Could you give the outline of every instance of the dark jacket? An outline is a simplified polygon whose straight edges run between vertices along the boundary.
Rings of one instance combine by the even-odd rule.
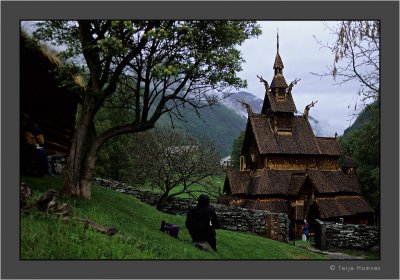
[[[201,195],[198,200],[198,205],[188,211],[186,222],[186,226],[194,242],[199,242],[203,241],[208,242],[216,251],[216,240],[215,236],[216,234],[215,229],[220,228],[220,224],[217,216],[213,208],[209,206],[209,200],[207,195]]]

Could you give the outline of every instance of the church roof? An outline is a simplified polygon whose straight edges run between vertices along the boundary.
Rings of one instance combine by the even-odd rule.
[[[361,188],[357,180],[355,180],[354,176],[350,176],[346,175],[340,170],[334,171],[323,171],[315,169],[311,169],[307,171],[309,177],[312,184],[320,194],[326,193],[349,192],[361,194]]]
[[[366,200],[361,196],[337,196],[339,197],[321,198],[317,198],[316,200],[322,218],[340,217],[347,216],[364,213],[370,213],[374,211]]]
[[[287,88],[288,86],[284,77],[283,74],[275,74],[271,83],[271,88]]]
[[[245,194],[254,196],[261,195],[292,195],[296,196],[307,178],[308,178],[315,190],[320,194],[350,193],[355,194],[361,194],[361,188],[355,176],[349,175],[345,175],[341,170],[327,171],[322,171],[317,169],[299,170],[279,170],[263,169],[259,176],[251,176],[250,171],[232,171],[228,174],[228,178],[224,188],[225,191],[230,190],[230,194],[236,195]]]
[[[230,190],[230,193],[235,194],[246,194],[248,189],[249,184],[251,180],[250,171],[231,171],[230,173],[229,171],[227,178],[225,182],[224,191]]]
[[[298,111],[297,110],[292,96],[291,93],[286,93],[286,100],[282,101],[278,101],[274,96],[274,92],[270,91],[266,96],[267,100],[263,102],[268,101],[270,105],[273,112],[290,112],[294,113]],[[283,77],[283,81],[286,83]],[[271,83],[274,83],[274,79],[273,82]]]
[[[303,154],[340,156],[340,150],[339,145],[335,138],[321,137],[315,137],[308,119],[301,116],[293,116],[292,132],[291,135],[280,135],[275,133],[272,126],[271,121],[268,117],[260,115],[249,116],[250,127],[248,128],[253,132],[260,154]]]
[[[269,212],[278,213],[287,213],[288,211],[288,204],[287,200],[281,199],[246,199],[242,205],[243,208],[262,210],[271,211]]]
[[[337,138],[327,137],[316,137],[316,140],[321,154],[325,155],[340,156],[341,153],[339,144],[338,143],[336,139]]]
[[[275,58],[275,60],[273,68],[274,69],[278,68],[283,69],[284,67],[282,60],[278,51]]]

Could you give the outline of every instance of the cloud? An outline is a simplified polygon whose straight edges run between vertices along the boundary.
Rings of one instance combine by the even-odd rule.
[[[325,126],[324,133],[332,135],[336,132],[340,134],[350,125],[356,102],[359,85],[356,82],[340,85],[330,77],[321,78],[310,73],[327,73],[329,65],[332,65],[334,57],[330,51],[320,46],[314,37],[323,42],[332,42],[336,39],[326,28],[322,21],[261,21],[260,23],[263,33],[259,38],[247,40],[240,48],[246,61],[243,65],[243,71],[238,74],[242,78],[247,79],[248,83],[247,91],[263,99],[265,90],[263,85],[255,75],[259,75],[271,82],[273,75],[273,64],[275,59],[277,44],[277,29],[279,29],[279,52],[285,67],[283,71],[286,80],[288,84],[296,78],[302,79],[293,89],[293,95],[298,111],[302,112],[305,106],[312,101],[318,100],[317,105],[311,110],[310,114]],[[332,21],[327,24],[333,25],[337,23]]]

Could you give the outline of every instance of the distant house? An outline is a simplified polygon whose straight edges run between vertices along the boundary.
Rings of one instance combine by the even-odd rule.
[[[231,156],[226,156],[228,157],[225,157],[220,160],[220,164],[225,167],[229,167],[233,165],[232,164]]]
[[[230,171],[227,175],[223,189],[224,193],[220,198],[220,203],[244,208],[268,210],[274,212],[287,213],[292,221],[302,222],[306,217],[311,225],[318,219],[335,221],[340,222],[342,217],[346,223],[370,223],[373,218],[373,210],[362,194],[361,188],[357,180],[354,167],[349,161],[345,168],[346,174],[339,168],[340,149],[336,138],[315,136],[308,120],[308,111],[315,102],[306,107],[303,115],[294,115],[297,111],[291,92],[296,80],[288,86],[283,75],[284,66],[279,53],[279,40],[273,69],[274,76],[270,85],[260,77],[266,88],[265,96],[261,114],[253,113],[251,107],[243,102],[248,110],[248,118],[243,146],[241,152],[239,171]]]
[[[61,62],[55,53],[45,46],[40,46],[36,44],[23,33],[21,33],[20,40],[20,114],[26,116],[26,115],[42,129],[45,137],[45,146],[48,154],[68,155],[75,127],[75,122],[78,104],[80,100],[79,94],[73,92],[59,82],[56,77],[56,69]]]

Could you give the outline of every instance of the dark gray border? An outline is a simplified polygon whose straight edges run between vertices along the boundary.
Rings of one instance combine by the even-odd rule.
[[[226,2],[165,2],[47,2],[10,2],[2,1],[1,5],[2,79],[1,126],[2,130],[1,153],[2,160],[1,195],[1,260],[1,278],[69,278],[176,278],[228,278],[232,279],[259,278],[328,278],[332,279],[361,278],[398,279],[399,247],[399,180],[398,176],[399,164],[399,82],[399,2],[326,2],[286,2]],[[377,261],[19,261],[19,204],[18,200],[19,168],[18,164],[19,68],[19,20],[74,18],[142,18],[163,19],[167,18],[194,19],[202,18],[213,19],[301,20],[354,19],[382,19],[382,125],[381,129],[382,143],[381,155],[382,217],[381,260]],[[382,269],[378,272],[339,272],[330,270],[330,265],[340,266],[378,266]]]

